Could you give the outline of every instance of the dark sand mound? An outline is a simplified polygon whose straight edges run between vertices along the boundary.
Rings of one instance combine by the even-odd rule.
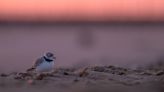
[[[19,91],[24,92],[34,91],[39,92],[43,92],[47,91],[52,92],[92,92],[140,92],[164,92],[164,70],[162,69],[143,69],[145,70],[139,69],[133,70],[131,69],[112,66],[95,66],[93,67],[87,67],[78,69],[70,68],[60,68],[56,69],[51,73],[38,74],[30,72],[20,73],[14,72],[16,73],[4,74],[4,73],[0,75],[0,90],[3,92]]]

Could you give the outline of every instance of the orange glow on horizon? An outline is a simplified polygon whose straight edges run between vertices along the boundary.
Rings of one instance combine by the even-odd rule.
[[[55,20],[62,19],[69,19],[94,20],[107,20],[105,19],[114,20],[164,20],[164,0],[1,0],[0,3],[0,19],[25,20],[46,19],[50,19],[48,20],[55,19]]]

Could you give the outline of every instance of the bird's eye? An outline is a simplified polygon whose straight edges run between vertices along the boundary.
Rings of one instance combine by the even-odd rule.
[[[47,53],[47,57],[53,57],[53,54],[49,53]]]

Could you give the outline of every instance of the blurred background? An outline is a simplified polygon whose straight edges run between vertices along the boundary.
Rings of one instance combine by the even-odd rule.
[[[30,67],[34,61],[48,51],[55,53],[57,58],[56,63],[56,67],[66,66],[69,67],[81,67],[89,65],[108,65],[110,64],[135,68],[153,62],[157,62],[163,60],[164,52],[164,45],[163,41],[164,37],[164,29],[163,24],[164,16],[163,7],[164,1],[162,0],[100,0],[68,0],[26,0],[1,0],[0,3],[0,61],[0,72],[5,71],[9,72],[18,71],[23,71]]]

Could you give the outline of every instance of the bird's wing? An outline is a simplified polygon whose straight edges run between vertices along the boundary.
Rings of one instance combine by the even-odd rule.
[[[41,64],[43,62],[44,62],[43,58],[40,58],[36,60],[33,65],[33,68],[35,68]]]
[[[34,63],[32,67],[26,70],[27,72],[34,71],[38,65],[39,65],[43,62],[44,62],[43,58],[38,58],[40,59],[37,59]]]

